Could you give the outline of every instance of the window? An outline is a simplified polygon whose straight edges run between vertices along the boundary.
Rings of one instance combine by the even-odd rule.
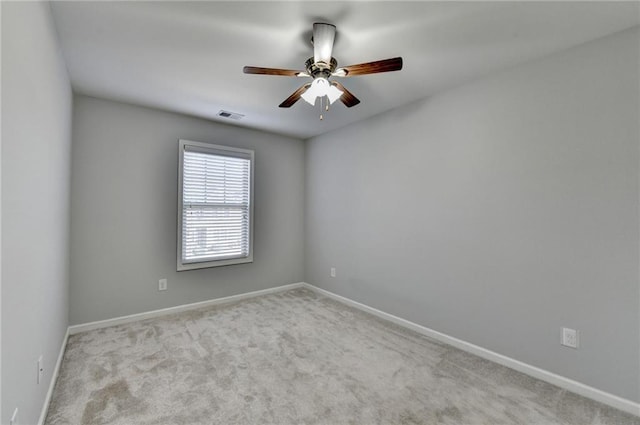
[[[183,140],[179,141],[178,225],[177,271],[253,262],[253,183],[254,151]]]

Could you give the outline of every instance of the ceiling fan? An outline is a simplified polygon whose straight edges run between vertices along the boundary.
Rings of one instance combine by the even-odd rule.
[[[346,106],[350,108],[361,102],[339,82],[334,80],[330,80],[330,77],[348,77],[402,70],[403,60],[399,57],[347,66],[338,68],[336,59],[332,55],[336,29],[334,25],[326,23],[313,23],[313,36],[311,40],[314,50],[314,56],[309,58],[305,64],[305,71],[247,66],[242,69],[245,74],[255,74],[300,77],[311,77],[312,81],[304,84],[280,104],[280,108],[289,108],[301,98],[310,104],[315,105],[317,98],[321,98],[321,109],[324,98],[327,97],[326,109],[338,99]]]

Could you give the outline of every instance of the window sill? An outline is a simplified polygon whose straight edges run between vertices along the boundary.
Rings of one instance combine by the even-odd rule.
[[[178,262],[177,267],[177,271],[185,271],[199,269],[218,267],[238,264],[253,263],[253,255],[249,255],[248,257],[220,260],[201,262],[186,263]]]

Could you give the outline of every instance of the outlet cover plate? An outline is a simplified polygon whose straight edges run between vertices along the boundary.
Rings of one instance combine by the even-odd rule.
[[[167,290],[167,280],[166,278],[164,279],[160,279],[158,283],[158,289],[159,291],[163,291]]]
[[[43,361],[43,357],[41,354],[37,362],[37,384],[40,384],[42,381],[44,369]]]
[[[561,344],[568,347],[572,348],[577,349],[579,345],[579,335],[577,330],[569,328],[564,328],[563,326],[561,336]]]

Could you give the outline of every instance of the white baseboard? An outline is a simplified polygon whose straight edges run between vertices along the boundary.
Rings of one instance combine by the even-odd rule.
[[[623,411],[640,417],[640,404],[603,391],[576,381],[514,359],[423,326],[358,302],[312,285],[307,283],[302,283],[305,287],[317,293],[396,324],[438,341],[445,343],[465,351],[549,383]]]
[[[281,292],[297,288],[303,287],[304,283],[300,282],[281,286],[234,295],[226,297],[161,309],[109,319],[70,326],[68,334],[72,335],[83,332],[138,321],[196,309],[210,306],[228,303],[256,297],[269,294]]]
[[[51,378],[48,390],[45,399],[38,422],[38,425],[44,425],[48,411],[53,392],[55,387],[66,348],[69,335],[69,327],[66,332],[61,345],[59,353]]]

